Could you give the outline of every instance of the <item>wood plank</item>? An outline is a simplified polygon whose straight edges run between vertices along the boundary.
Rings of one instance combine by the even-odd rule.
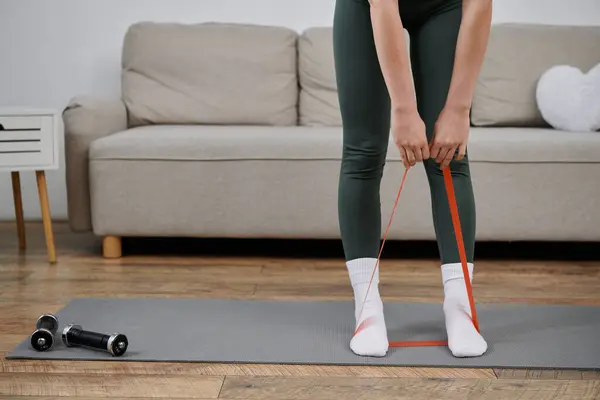
[[[350,398],[358,400],[386,399],[405,400],[423,400],[435,399],[454,400],[469,398],[481,400],[517,399],[522,400],[586,400],[597,399],[600,394],[600,381],[569,381],[489,379],[405,379],[385,378],[365,379],[361,378],[269,377],[226,377],[221,393],[224,398],[252,400],[257,399],[263,400],[276,399],[299,400],[307,399],[316,400],[327,400],[341,398]]]
[[[420,378],[475,378],[494,379],[495,375],[491,369],[450,368],[424,368],[402,367],[368,366],[329,366],[307,365],[261,364],[229,364],[207,363],[161,363],[139,362],[111,362],[44,360],[8,360],[2,359],[0,363],[0,373],[11,373],[34,374],[39,373],[62,374],[75,374],[158,375],[237,376],[301,376],[377,378],[383,377]]]
[[[174,376],[162,375],[129,375],[125,376],[96,374],[92,375],[80,374],[69,375],[44,373],[36,374],[2,373],[0,377],[0,395],[7,396],[55,396],[59,397],[76,396],[102,397],[191,398],[203,398],[212,399],[217,398],[223,383],[224,377],[193,376],[185,375]]]
[[[62,282],[53,280],[28,282],[23,285],[0,285],[0,302],[12,302],[16,301],[35,302],[65,303],[76,297],[83,297],[90,298],[94,297],[145,298],[151,297],[174,298],[198,298],[202,297],[219,298],[252,298],[256,285],[250,283],[244,284],[230,283],[226,281],[218,282],[204,282],[200,279],[177,282],[166,280],[160,283],[147,282],[143,280],[135,282],[109,282],[97,281],[86,284],[73,281]]]
[[[4,358],[6,354],[7,354],[22,341],[28,337],[28,335],[12,335],[0,334],[0,357]],[[5,360],[0,360],[1,363]]]
[[[261,279],[260,272],[261,266],[250,266],[202,264],[179,266],[143,264],[139,265],[131,263],[115,266],[94,265],[90,263],[85,263],[85,268],[82,268],[80,263],[67,262],[61,264],[61,268],[45,274],[35,273],[26,274],[21,272],[20,278],[33,285],[47,281],[50,277],[54,283],[68,282],[89,283],[97,283],[101,281],[106,284],[134,283],[142,278],[148,284],[159,284],[167,281],[173,284],[184,284],[190,281],[200,281],[204,283],[220,283],[227,282],[231,284],[254,284]]]
[[[536,369],[494,369],[495,375],[500,379],[534,379],[557,380],[600,380],[600,371],[586,370],[568,370],[542,369],[544,370]]]
[[[37,400],[65,400],[66,398],[70,400],[101,400],[105,399],[116,400],[148,400],[148,397],[118,397],[112,396],[108,397],[86,396],[83,397],[79,396],[70,396],[66,397],[60,396],[10,396],[10,399]],[[202,398],[194,397],[194,400],[209,400],[214,398]],[[169,400],[182,400],[187,398],[177,398],[169,397]],[[229,400],[224,398],[219,397],[219,399],[224,400]]]
[[[60,396],[10,396],[10,399],[37,400],[63,400],[67,399],[72,400],[101,400],[105,399],[116,400],[148,400],[148,397],[118,397],[112,396],[108,397],[88,396],[70,396],[66,397]],[[209,400],[215,398],[204,398],[194,397],[194,400]],[[180,398],[169,397],[168,400],[182,400],[188,398]],[[229,400],[223,398],[219,397],[220,400]],[[158,396],[153,398],[159,398]]]

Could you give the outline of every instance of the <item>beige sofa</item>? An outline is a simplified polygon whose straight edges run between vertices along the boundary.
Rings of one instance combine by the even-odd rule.
[[[121,99],[99,99],[86,96],[75,97],[65,109],[67,179],[70,226],[76,231],[90,231],[104,238],[104,256],[121,256],[120,238],[133,236],[263,238],[338,238],[337,183],[340,164],[342,131],[336,92],[331,27],[317,27],[298,33],[287,28],[217,23],[191,24],[139,23],[131,26],[124,39]],[[477,205],[477,240],[600,241],[600,133],[558,132],[544,123],[535,103],[535,85],[542,72],[556,64],[570,64],[585,70],[600,62],[600,27],[578,27],[506,24],[494,26],[474,99],[469,150]],[[411,169],[389,238],[403,240],[434,240],[428,185],[422,166]],[[403,170],[396,148],[391,141],[382,187],[382,220],[387,222]]]

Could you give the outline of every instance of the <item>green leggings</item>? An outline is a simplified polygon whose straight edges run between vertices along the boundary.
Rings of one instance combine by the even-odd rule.
[[[346,260],[368,257],[377,257],[381,239],[380,185],[389,141],[391,114],[390,99],[378,61],[373,35],[368,0],[337,0],[333,26],[335,67],[343,126],[343,150],[339,184],[338,203],[340,229]],[[452,75],[455,51],[462,14],[461,0],[399,0],[402,22],[410,36],[410,54],[419,114],[425,123],[428,142],[432,139],[434,124],[445,103]],[[460,262],[442,171],[434,159],[430,159],[423,162],[427,174],[431,195],[433,220],[442,264]],[[461,161],[453,160],[450,164],[468,262],[473,260],[475,236],[475,204],[467,155]]]

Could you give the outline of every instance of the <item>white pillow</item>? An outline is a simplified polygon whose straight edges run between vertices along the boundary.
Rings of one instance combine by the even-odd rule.
[[[585,74],[580,69],[566,65],[555,66],[546,71],[540,78],[537,85],[536,96],[538,108],[546,122],[556,129],[571,131],[596,131],[600,129],[600,63]]]

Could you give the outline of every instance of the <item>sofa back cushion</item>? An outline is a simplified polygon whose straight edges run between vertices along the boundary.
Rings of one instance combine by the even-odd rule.
[[[153,124],[225,124],[274,125],[285,126],[297,124],[298,83],[297,78],[297,32],[286,28],[239,24],[215,23],[186,24],[141,22],[131,26],[126,35],[123,48],[122,95],[128,110],[130,126]]]
[[[310,126],[341,126],[342,122],[339,106],[333,51],[333,33],[330,27],[316,27],[308,29],[301,34],[298,41],[298,61],[300,89],[299,108],[299,121],[301,125]]]
[[[537,82],[543,73],[553,66],[567,64],[578,68],[585,72],[600,62],[600,27],[521,24],[509,23],[493,25],[491,32],[489,42],[484,61],[475,90],[471,115],[473,126],[547,126],[537,106],[536,99]]]
[[[299,113],[299,119],[300,125],[309,126],[342,126],[342,121],[338,97],[333,48],[333,29],[329,27],[314,27],[306,30],[300,35],[298,42],[298,56],[300,92]],[[408,33],[404,31],[406,43],[410,45]]]

